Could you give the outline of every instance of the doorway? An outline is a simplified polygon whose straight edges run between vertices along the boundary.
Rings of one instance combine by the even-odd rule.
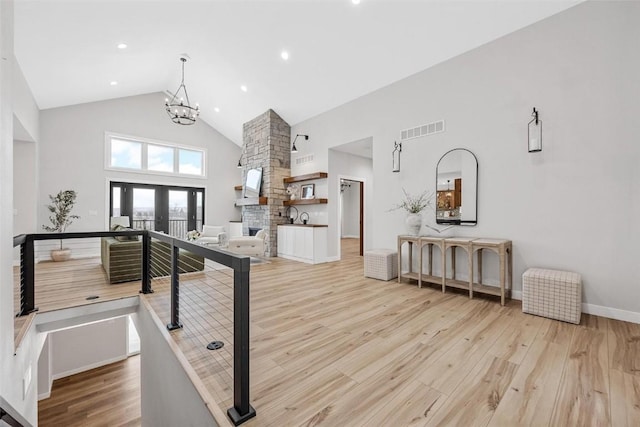
[[[132,228],[148,230],[161,231],[175,237],[184,238],[189,230],[202,230],[204,214],[204,188],[199,188],[116,182],[110,182],[110,216],[129,216]]]
[[[340,178],[340,235],[341,259],[345,259],[363,255],[364,202],[364,182],[353,179]]]

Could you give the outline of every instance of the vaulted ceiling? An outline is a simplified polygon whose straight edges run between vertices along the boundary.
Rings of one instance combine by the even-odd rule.
[[[15,0],[15,46],[16,56],[39,107],[43,109],[159,91],[176,91],[180,80],[179,54],[187,53],[190,58],[185,67],[185,81],[191,100],[201,105],[201,118],[236,143],[241,144],[242,124],[271,108],[293,125],[575,5],[580,1],[440,1],[362,0],[358,6],[347,0],[276,1],[272,0],[181,1]],[[281,58],[282,50],[288,51],[289,60]],[[117,48],[120,42],[128,46],[124,49]]]

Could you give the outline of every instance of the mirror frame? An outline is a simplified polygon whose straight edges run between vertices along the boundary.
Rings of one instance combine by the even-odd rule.
[[[436,205],[434,209],[434,214],[436,218],[436,224],[463,225],[477,225],[478,215],[478,167],[479,167],[477,158],[474,153],[469,150],[465,148],[455,148],[448,151],[441,156],[436,166],[436,185],[435,189],[436,199]],[[476,214],[474,220],[448,219],[442,219],[438,218],[437,213],[437,203],[438,181],[438,170],[440,163],[445,156],[450,153],[458,150],[462,150],[467,152],[472,155],[475,162],[476,167],[475,176],[476,180],[475,197],[475,206]]]
[[[248,170],[245,177],[244,192],[243,194],[244,198],[259,197],[261,189],[262,179],[262,167],[252,168]],[[252,172],[258,175],[257,180],[257,186],[253,186],[247,185],[249,182],[249,177]]]

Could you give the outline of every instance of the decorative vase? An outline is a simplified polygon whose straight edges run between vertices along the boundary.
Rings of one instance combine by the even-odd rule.
[[[71,254],[71,249],[66,248],[62,249],[51,250],[51,256],[52,260],[57,262],[61,261],[65,261],[69,259]]]
[[[420,213],[408,213],[405,223],[408,235],[419,235],[422,223],[422,217]]]

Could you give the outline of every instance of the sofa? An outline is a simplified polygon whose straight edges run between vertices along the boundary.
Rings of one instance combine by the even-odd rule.
[[[265,248],[265,242],[267,234],[265,230],[259,230],[255,236],[242,236],[229,239],[228,246],[229,251],[240,254],[259,257],[264,256]]]
[[[116,283],[140,280],[142,276],[142,243],[140,239],[119,241],[113,237],[103,237],[101,243],[101,256],[102,264],[110,284]],[[171,247],[167,243],[151,240],[151,254],[150,271],[151,277],[161,277],[170,275],[171,269]],[[204,258],[180,248],[178,258],[179,273],[194,272],[204,270]]]

